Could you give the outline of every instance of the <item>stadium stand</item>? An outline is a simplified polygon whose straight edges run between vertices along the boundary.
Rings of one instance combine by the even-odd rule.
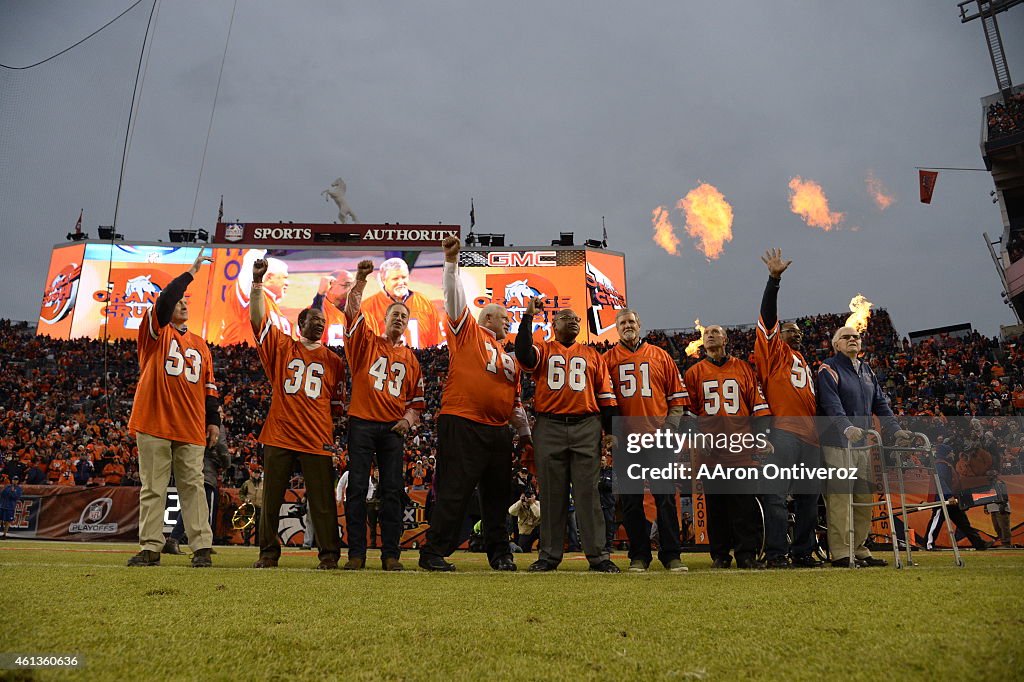
[[[70,484],[62,471],[69,470],[73,479],[83,457],[92,463],[87,485],[138,485],[137,448],[126,427],[138,370],[134,342],[116,341],[109,346],[105,362],[102,342],[83,339],[67,341],[35,336],[27,324],[0,320],[0,483],[17,473],[46,484]],[[1024,413],[1024,346],[1018,343],[1002,343],[974,332],[965,338],[932,338],[916,345],[899,338],[886,311],[880,310],[871,318],[864,345],[866,357],[883,383],[898,415],[975,416],[995,440],[993,456],[1002,473],[1022,473],[1020,453],[1024,434],[1003,432],[1005,422],[986,422],[986,418]],[[260,463],[261,453],[256,439],[270,399],[254,349],[245,346],[213,347],[216,372],[224,407],[224,423],[228,431],[232,465],[222,475],[224,486],[238,487]],[[437,446],[435,420],[447,365],[447,351],[441,347],[417,351],[427,380],[427,406],[420,425],[408,443],[406,454],[407,485],[425,490],[431,485]],[[844,316],[825,314],[797,319],[804,331],[804,354],[813,366],[832,354],[830,333],[843,323]],[[667,350],[683,371],[698,360],[684,354],[684,349],[698,334],[681,329],[649,332],[647,340]],[[732,354],[753,361],[754,327],[728,328]],[[345,469],[347,447],[343,428],[336,439],[338,471]],[[525,386],[524,403],[531,408],[532,386]]]

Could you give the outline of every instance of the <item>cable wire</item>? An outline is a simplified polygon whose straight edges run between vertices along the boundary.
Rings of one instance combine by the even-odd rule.
[[[34,64],[19,67],[0,64],[0,68],[4,68],[12,70],[23,70],[33,68],[49,61],[75,48],[105,29],[129,12],[135,7],[143,2],[143,0],[138,0],[120,14],[115,17],[95,31],[63,50]]]

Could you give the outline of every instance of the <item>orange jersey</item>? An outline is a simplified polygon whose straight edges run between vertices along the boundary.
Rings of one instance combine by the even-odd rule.
[[[409,324],[403,336],[406,345],[419,348],[438,345],[442,340],[439,314],[433,303],[425,296],[416,292],[410,292],[404,301],[399,301],[409,308]],[[360,312],[366,317],[373,334],[380,334],[383,328],[387,308],[396,301],[384,291],[380,291],[362,302]]]
[[[699,416],[760,417],[772,414],[759,386],[753,369],[748,363],[729,355],[720,367],[706,357],[688,369],[685,375],[685,382],[690,400],[690,409]]]
[[[324,345],[331,347],[340,347],[344,345],[344,336],[346,325],[346,317],[343,311],[328,300],[325,297],[322,302],[322,311],[325,317],[325,325],[323,335],[321,341]]]
[[[214,381],[212,356],[204,339],[190,331],[180,332],[171,323],[160,328],[152,306],[140,325],[137,344],[140,369],[129,425],[130,430],[173,441],[202,445],[206,444],[206,396],[217,396],[217,389]]]
[[[789,346],[780,336],[780,326],[778,322],[770,329],[765,328],[763,320],[759,318],[756,331],[755,350],[755,360],[756,374],[775,419],[773,426],[794,434],[807,443],[818,444],[817,432],[813,418],[816,414],[815,381],[802,354]]]
[[[606,365],[601,355],[592,347],[577,343],[565,346],[556,340],[535,343],[533,347],[537,355],[537,365],[533,368],[523,368],[530,371],[536,383],[534,406],[536,412],[568,415],[597,414],[602,406],[613,406],[617,404]]]
[[[352,398],[348,415],[371,421],[388,422],[401,420],[408,409],[425,409],[424,388],[419,362],[409,347],[403,344],[395,345],[385,338],[374,333],[368,326],[364,316],[361,312],[346,331],[345,352],[349,363],[352,380]]]
[[[677,366],[668,353],[659,347],[642,341],[635,351],[620,342],[602,356],[608,368],[618,405],[623,416],[663,417],[668,415],[669,407],[687,407],[689,402],[688,394]]]
[[[280,331],[269,317],[265,317],[257,342],[257,351],[272,388],[271,406],[258,440],[264,444],[294,451],[331,456],[334,443],[334,429],[332,410],[340,411],[344,397],[344,364],[340,356],[323,345],[310,349]]]
[[[241,343],[254,344],[254,339],[249,314],[249,303],[248,292],[242,293],[237,283],[232,287],[233,294],[228,294],[228,311],[223,322],[223,330],[219,341],[219,345],[229,345]],[[289,336],[293,335],[291,323],[282,313],[277,301],[269,291],[264,290],[264,312],[273,321],[276,326]]]
[[[447,337],[449,356],[449,369],[443,389],[440,413],[458,416],[476,422],[494,426],[507,425],[515,405],[519,402],[520,369],[513,355],[506,353],[494,333],[479,326],[466,306],[458,320],[448,319]]]

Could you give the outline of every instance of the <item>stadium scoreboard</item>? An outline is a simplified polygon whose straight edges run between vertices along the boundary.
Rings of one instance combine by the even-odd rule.
[[[286,326],[293,325],[299,311],[310,305],[328,278],[353,278],[360,260],[370,259],[375,267],[364,292],[364,304],[376,295],[399,299],[415,294],[435,310],[434,320],[444,320],[442,281],[444,257],[439,242],[448,235],[460,236],[458,225],[320,225],[220,223],[212,244],[84,240],[54,246],[46,275],[36,333],[56,338],[135,339],[145,315],[165,286],[193,263],[200,250],[214,259],[212,266],[203,266],[186,293],[190,308],[190,327],[215,345],[250,341],[251,335],[237,332],[248,327],[248,297],[252,262],[257,258],[271,259],[274,284],[265,279]],[[614,314],[626,305],[625,257],[621,253],[588,247],[515,247],[482,249],[464,246],[460,256],[460,275],[472,315],[489,303],[501,303],[509,310],[512,334],[516,334],[529,296],[544,296],[546,314],[536,316],[533,332],[537,340],[554,338],[548,313],[569,307],[587,321],[578,339],[583,342],[618,341]],[[443,322],[436,333],[423,339],[444,338]],[[342,345],[343,335],[329,339],[330,345]],[[412,345],[425,345],[414,335]],[[398,271],[392,279],[385,271]]]

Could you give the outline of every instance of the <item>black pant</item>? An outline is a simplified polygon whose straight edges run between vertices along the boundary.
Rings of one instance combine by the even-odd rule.
[[[300,464],[306,487],[306,501],[317,541],[320,560],[331,559],[335,561],[341,556],[333,484],[334,471],[331,457],[323,455],[293,451],[267,445],[264,449],[264,485],[263,511],[259,523],[260,557],[278,560],[281,553],[280,540],[278,535],[280,510],[296,461]]]
[[[420,553],[425,556],[447,557],[456,549],[461,539],[459,535],[474,489],[479,485],[483,536],[485,548],[490,562],[509,554],[509,542],[506,520],[511,487],[512,451],[512,434],[508,426],[491,426],[453,415],[441,414],[438,419],[439,450],[434,484],[437,497],[431,513],[425,544]]]
[[[399,558],[402,532],[402,495],[404,484],[403,467],[404,437],[390,429],[398,422],[374,422],[350,416],[349,423],[349,484],[347,494],[347,521],[349,558],[365,558],[367,546],[367,497],[371,466],[376,457],[379,474],[379,495],[381,502],[379,512],[382,545],[381,558]]]
[[[958,505],[946,504],[950,520],[954,525],[971,543],[975,549],[984,546],[985,540],[971,524],[968,516]],[[943,516],[941,507],[937,507],[933,511],[929,522],[926,540],[926,548],[932,549],[939,533],[945,526],[945,520]],[[955,536],[950,542],[956,542]]]
[[[518,527],[517,525],[516,534],[516,543],[524,553],[531,553],[533,545],[539,538],[539,526],[535,527],[529,534],[523,534],[518,531]]]
[[[758,552],[762,529],[755,496],[751,494],[706,494],[707,524],[711,557],[715,560],[731,561],[731,552],[735,551],[736,562],[746,562],[755,559]]]
[[[258,506],[255,507],[254,523],[242,531],[243,539],[243,544],[248,547],[254,534],[258,532],[261,521],[262,508]]]
[[[629,540],[629,560],[640,559],[649,565],[652,560],[652,551],[650,539],[649,523],[645,516],[644,495],[630,494],[632,495],[620,495],[623,521]],[[654,494],[658,532],[658,540],[659,548],[658,557],[662,564],[667,566],[670,561],[679,559],[681,551],[678,510],[676,494]]]
[[[765,558],[774,559],[787,556],[791,553],[793,557],[809,556],[817,546],[816,530],[818,518],[818,502],[820,491],[814,482],[786,480],[767,481],[770,490],[759,496],[764,507],[765,545]],[[771,441],[775,451],[771,461],[783,468],[801,464],[810,468],[821,467],[821,452],[818,446],[807,443],[791,432],[776,428],[772,433]],[[793,497],[795,518],[795,525],[791,548],[787,540],[788,524],[788,511],[786,499],[789,494]]]

